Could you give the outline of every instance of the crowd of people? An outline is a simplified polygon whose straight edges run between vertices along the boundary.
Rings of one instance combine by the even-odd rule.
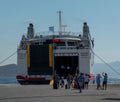
[[[53,88],[56,89],[60,88],[61,86],[61,88],[70,89],[71,87],[74,88],[79,89],[79,92],[82,92],[83,89],[88,89],[89,84],[90,80],[90,78],[89,74],[79,73],[75,74],[74,75],[72,74],[68,74],[66,78],[63,77],[65,76],[60,76],[56,74],[54,77],[54,81]],[[92,79],[94,85],[94,82],[96,82],[96,87],[97,85],[96,89],[98,90],[100,89],[107,90],[107,83],[108,77],[107,73],[103,73],[101,74],[97,74],[96,77],[96,80],[94,76],[94,79]],[[102,82],[102,86],[101,84]]]

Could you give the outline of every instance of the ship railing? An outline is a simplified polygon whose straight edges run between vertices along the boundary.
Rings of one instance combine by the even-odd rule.
[[[77,46],[56,46],[55,50],[56,49],[77,49]]]
[[[62,32],[59,34],[59,31],[52,32],[50,31],[45,31],[41,32],[36,32],[34,35],[34,37],[39,37],[37,38],[42,37],[53,35],[60,35],[60,34],[63,35],[68,35],[66,36],[70,35],[74,36],[78,36],[82,34],[81,32],[69,32],[71,31],[66,32]],[[24,34],[25,38],[27,38],[27,34],[24,33],[23,36]]]
[[[55,49],[68,49],[66,50],[71,49],[88,49],[90,48],[86,46],[86,47],[74,46],[56,46]]]
[[[52,32],[48,31],[43,31],[45,32],[38,32],[34,35],[44,35],[42,36],[51,35],[59,35],[59,31]],[[78,32],[72,32],[68,31],[70,32],[61,32],[62,35],[80,35],[82,33]]]

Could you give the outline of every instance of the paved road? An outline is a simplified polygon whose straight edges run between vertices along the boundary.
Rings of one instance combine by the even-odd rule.
[[[79,90],[75,89],[70,89],[60,88],[56,90],[51,88],[53,87],[52,86],[46,85],[23,85],[25,86],[17,85],[0,85],[0,102],[117,102],[115,101],[119,102],[120,100],[120,85],[116,85],[116,86],[113,85],[108,87],[108,90],[96,90],[96,86],[91,85],[88,90],[83,90],[83,92],[81,93],[79,93]]]

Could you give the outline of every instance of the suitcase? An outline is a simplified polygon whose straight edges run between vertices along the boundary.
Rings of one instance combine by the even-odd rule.
[[[54,83],[53,85],[53,89],[58,89],[58,87],[57,83]]]

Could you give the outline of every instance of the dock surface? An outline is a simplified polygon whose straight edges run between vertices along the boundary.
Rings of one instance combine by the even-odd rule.
[[[82,90],[82,94],[81,92],[80,94],[78,89],[69,88],[71,89],[60,88],[58,89],[53,89],[52,86],[48,85],[0,85],[0,102],[120,102],[120,85],[109,85],[107,90],[96,90],[96,85],[90,85],[88,90],[86,89]]]

